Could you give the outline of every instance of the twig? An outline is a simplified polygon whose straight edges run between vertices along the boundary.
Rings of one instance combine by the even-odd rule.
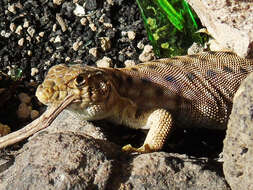
[[[49,126],[59,114],[65,108],[75,99],[74,95],[69,95],[58,105],[56,107],[52,106],[50,107],[38,118],[23,128],[15,132],[9,134],[1,138],[0,139],[0,149],[4,148],[8,146],[18,142],[26,138],[43,129]]]

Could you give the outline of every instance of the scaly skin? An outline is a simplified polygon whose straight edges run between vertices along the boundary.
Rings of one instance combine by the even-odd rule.
[[[65,66],[67,65],[58,65],[51,68],[43,83],[37,89],[36,95],[41,102],[46,105],[58,105],[67,95],[74,94],[75,100],[66,108],[79,115],[82,119],[89,120],[93,120],[106,119],[118,124],[122,124],[135,129],[150,129],[143,145],[139,148],[135,148],[130,145],[123,146],[124,151],[132,152],[136,151],[142,153],[156,151],[161,149],[167,137],[173,128],[178,127],[189,127],[193,126],[210,128],[215,129],[225,129],[229,115],[231,111],[233,97],[241,82],[249,73],[253,71],[253,64],[252,60],[244,59],[239,57],[232,53],[226,52],[210,52],[197,55],[176,57],[169,59],[162,59],[123,69],[99,68],[77,65]]]

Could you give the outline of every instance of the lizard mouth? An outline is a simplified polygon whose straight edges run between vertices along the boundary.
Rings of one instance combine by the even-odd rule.
[[[90,87],[86,86],[81,89],[73,88],[75,89],[69,88],[67,88],[63,90],[56,90],[55,91],[56,87],[46,87],[42,84],[40,85],[39,85],[36,92],[36,96],[41,103],[48,106],[53,105],[57,105],[61,103],[67,96],[72,95],[75,97],[72,102],[69,106],[74,107],[77,109],[81,107],[82,108],[84,108],[92,102],[92,97],[94,97],[96,93],[93,92]]]

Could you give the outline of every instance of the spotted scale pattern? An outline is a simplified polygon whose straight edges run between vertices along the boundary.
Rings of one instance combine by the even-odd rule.
[[[244,59],[230,52],[209,52],[198,55],[176,57],[169,59],[162,59],[138,65],[138,66],[121,69],[117,71],[118,75],[117,81],[121,81],[118,88],[122,96],[132,99],[140,108],[147,109],[151,107],[160,107],[169,110],[176,115],[179,125],[183,127],[189,127],[194,124],[203,127],[211,128],[216,127],[221,129],[225,128],[230,113],[232,108],[232,103],[233,97],[241,82],[248,74],[253,71],[253,64],[252,60]]]

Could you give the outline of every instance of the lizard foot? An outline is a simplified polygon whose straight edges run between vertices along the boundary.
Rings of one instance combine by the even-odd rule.
[[[148,146],[150,145],[146,144],[145,144],[139,148],[136,148],[132,147],[129,143],[127,146],[126,144],[123,148],[122,146],[122,151],[130,153],[132,152],[145,153],[149,153],[154,151]]]

